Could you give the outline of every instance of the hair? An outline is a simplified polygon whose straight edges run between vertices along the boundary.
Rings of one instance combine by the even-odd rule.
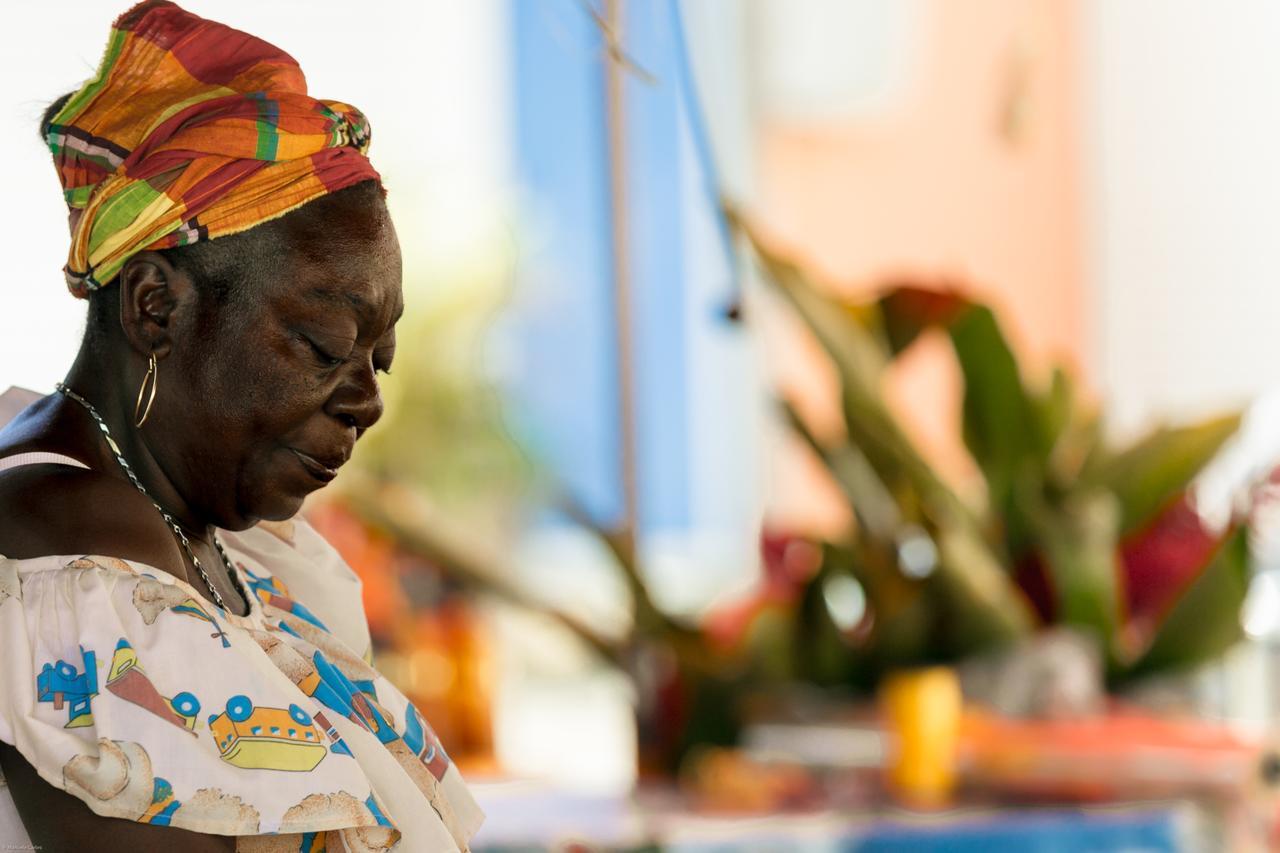
[[[385,192],[379,181],[369,179],[313,200],[279,218],[258,225],[239,233],[159,251],[162,256],[177,269],[190,276],[203,301],[211,307],[221,307],[240,299],[250,299],[261,290],[253,284],[276,271],[275,263],[288,243],[283,220],[301,216],[331,215],[334,208],[360,207],[385,203]],[[101,345],[107,337],[112,324],[119,315],[115,288],[108,286],[89,294],[85,342],[92,346]],[[51,103],[43,113],[39,128],[41,140],[47,142],[53,118],[61,111],[74,93],[67,93]]]

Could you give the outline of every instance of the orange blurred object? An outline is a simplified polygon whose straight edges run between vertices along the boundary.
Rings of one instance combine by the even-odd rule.
[[[400,687],[429,720],[456,762],[464,769],[488,769],[493,757],[492,705],[493,664],[491,650],[480,619],[468,601],[455,594],[434,608],[421,611],[400,623],[392,638],[391,650],[381,656],[399,655]]]
[[[308,507],[307,517],[320,534],[337,550],[362,581],[364,607],[371,631],[375,636],[382,635],[386,629],[406,616],[408,611],[408,602],[398,579],[394,544],[390,538],[370,529],[346,507],[334,500]]]
[[[822,793],[818,782],[814,775],[802,767],[783,763],[754,761],[738,750],[726,748],[709,748],[691,757],[680,775],[681,787],[691,796],[698,809],[705,811],[761,814],[808,806],[821,801]]]
[[[1174,720],[1136,711],[1117,710],[1097,717],[1060,720],[1018,720],[999,717],[970,709],[964,718],[961,759],[967,783],[1024,798],[1102,802],[1120,799],[1187,796],[1194,794],[1232,798],[1244,795],[1248,789],[1265,783],[1262,770],[1269,753],[1259,739],[1247,737],[1225,726],[1197,719]]]

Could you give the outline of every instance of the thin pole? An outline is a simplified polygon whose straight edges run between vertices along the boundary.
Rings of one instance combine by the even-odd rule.
[[[617,341],[617,373],[620,439],[619,460],[624,512],[622,533],[629,547],[634,548],[638,527],[638,494],[635,409],[633,324],[631,310],[631,285],[626,183],[627,171],[626,128],[624,99],[625,57],[621,49],[621,26],[624,14],[624,0],[604,0],[604,34],[607,44],[605,92],[610,182],[612,262],[615,326]]]

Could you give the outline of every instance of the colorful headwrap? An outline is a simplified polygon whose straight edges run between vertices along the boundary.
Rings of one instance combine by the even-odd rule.
[[[189,13],[169,1],[146,0],[115,21],[97,76],[75,93],[53,119],[47,138],[72,213],[73,233],[66,273],[69,290],[80,298],[112,281],[129,257],[141,251],[170,248],[241,232],[284,214],[315,198],[379,176],[365,156],[371,135],[366,118],[351,105],[308,97],[304,75],[292,57],[265,41]]]

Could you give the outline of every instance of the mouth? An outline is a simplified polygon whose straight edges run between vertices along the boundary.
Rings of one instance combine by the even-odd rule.
[[[305,471],[314,479],[322,483],[327,483],[331,481],[337,476],[339,467],[344,464],[345,459],[328,459],[321,460],[297,449],[290,447],[289,450],[297,457]]]

